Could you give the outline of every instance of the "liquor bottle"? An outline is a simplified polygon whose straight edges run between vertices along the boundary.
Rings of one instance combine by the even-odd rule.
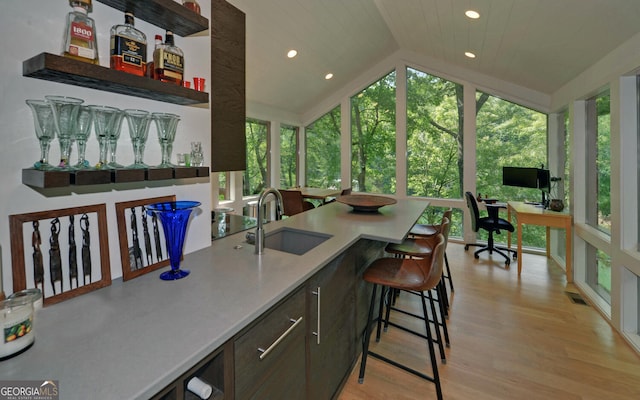
[[[162,36],[157,34],[155,36],[155,42],[154,51],[151,58],[152,58],[151,62],[147,63],[147,67],[146,76],[150,78],[154,78],[155,70],[155,64],[153,61],[153,57],[155,53],[158,49],[164,45],[162,41]]]
[[[120,25],[114,25],[110,31],[110,68],[140,76],[144,76],[146,71],[147,51],[147,42],[146,35],[134,26],[134,14],[126,11],[125,16],[125,23]]]
[[[165,40],[164,45],[154,51],[154,79],[175,84],[180,86],[182,85],[184,70],[184,56],[182,50],[174,45],[174,37],[172,31],[166,31]]]
[[[74,10],[67,15],[63,41],[62,55],[74,59],[99,65],[99,58],[97,46],[95,23],[93,19],[88,17],[88,13],[92,11],[92,4],[91,0],[69,0],[70,5]]]

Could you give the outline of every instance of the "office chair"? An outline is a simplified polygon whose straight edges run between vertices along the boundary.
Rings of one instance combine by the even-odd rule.
[[[502,230],[514,232],[514,227],[508,220],[498,217],[499,207],[495,205],[487,204],[488,217],[480,217],[478,206],[474,195],[470,192],[466,192],[465,196],[468,207],[471,214],[472,227],[474,232],[478,232],[481,228],[489,233],[487,244],[469,243],[465,244],[465,252],[471,246],[483,247],[474,252],[474,256],[477,260],[481,252],[488,251],[491,255],[494,251],[504,257],[506,266],[509,266],[511,261],[509,256],[512,252],[514,261],[517,256],[517,252],[508,248],[494,245],[493,233],[500,234]]]
[[[314,208],[314,205],[304,199],[300,190],[279,190],[283,200],[283,209],[284,207],[283,215],[287,216],[291,216]]]

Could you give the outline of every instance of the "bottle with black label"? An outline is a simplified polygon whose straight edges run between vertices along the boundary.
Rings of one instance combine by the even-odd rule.
[[[173,33],[170,31],[166,31],[164,46],[157,48],[154,52],[153,60],[154,64],[154,79],[175,84],[180,86],[182,85],[184,70],[184,55],[181,49],[175,46]]]
[[[74,59],[99,65],[99,61],[96,37],[95,21],[87,15],[92,9],[92,4],[91,0],[70,0],[69,3],[74,10],[67,15],[63,43],[62,55]]]
[[[134,26],[134,14],[126,11],[125,16],[125,23],[120,25],[116,25],[111,28],[110,51],[110,68],[140,76],[144,76],[146,72],[147,62],[147,42],[146,35]]]

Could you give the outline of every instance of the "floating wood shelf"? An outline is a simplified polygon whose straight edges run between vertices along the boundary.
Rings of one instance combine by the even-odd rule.
[[[96,0],[99,2],[124,12],[128,11],[134,13],[135,18],[143,20],[166,30],[170,30],[175,34],[183,37],[204,31],[210,28],[208,19],[190,10],[173,0],[139,0],[135,1],[125,0]]]
[[[182,105],[189,105],[209,103],[209,96],[207,92],[202,92],[180,86],[130,74],[104,67],[48,53],[41,53],[23,62],[23,76],[52,81],[116,93]]]
[[[58,188],[74,186],[93,185],[116,183],[137,182],[206,177],[210,176],[210,170],[208,166],[200,167],[178,167],[172,168],[124,169],[110,170],[62,171],[45,171],[28,168],[22,170],[22,183],[29,186],[46,189],[51,188]]]

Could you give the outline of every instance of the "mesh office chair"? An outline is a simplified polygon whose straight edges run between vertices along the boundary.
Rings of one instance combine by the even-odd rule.
[[[495,246],[493,235],[495,233],[499,234],[503,231],[514,232],[514,227],[508,220],[498,217],[499,207],[495,205],[487,204],[488,217],[480,217],[478,205],[474,196],[471,192],[466,192],[465,196],[468,207],[471,214],[472,227],[474,232],[478,232],[481,229],[486,230],[489,235],[488,240],[486,245],[477,243],[469,243],[465,244],[465,250],[468,250],[470,246],[482,247],[474,252],[474,257],[478,259],[480,253],[487,251],[491,254],[495,252],[501,255],[505,258],[505,263],[508,267],[511,261],[509,256],[512,252],[514,261],[517,256],[517,252],[502,246]]]

